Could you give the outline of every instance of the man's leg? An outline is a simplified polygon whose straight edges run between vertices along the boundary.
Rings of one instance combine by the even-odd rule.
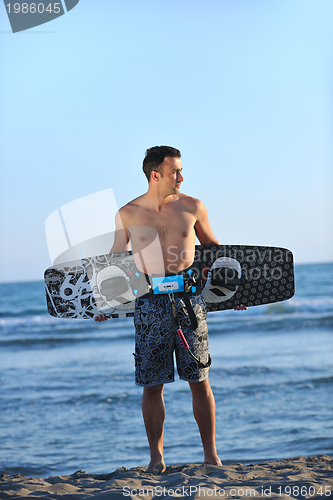
[[[193,410],[194,416],[198,425],[204,449],[204,461],[214,465],[223,465],[217,454],[215,439],[215,402],[213,393],[208,378],[201,382],[188,382],[192,391]]]
[[[165,470],[165,465],[163,459],[163,431],[165,416],[165,408],[163,396],[163,391],[164,385],[160,384],[152,387],[146,387],[143,389],[142,406],[142,410],[147,436],[150,448],[151,461],[146,472],[151,472],[155,474],[159,474]]]

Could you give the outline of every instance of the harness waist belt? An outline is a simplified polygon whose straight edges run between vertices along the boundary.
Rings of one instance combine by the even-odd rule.
[[[184,285],[184,278],[182,274],[177,275],[160,277],[150,277],[152,286],[151,290],[154,295],[160,295],[169,293],[171,291],[176,292],[182,292],[185,290]]]
[[[146,275],[146,280],[149,286],[149,293],[156,295],[166,295],[171,292],[178,294],[182,294],[186,293],[191,295],[200,292],[199,286],[199,282],[194,274],[192,269],[186,269],[179,273],[171,276]]]

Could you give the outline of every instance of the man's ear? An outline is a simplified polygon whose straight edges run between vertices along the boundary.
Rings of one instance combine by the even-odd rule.
[[[154,170],[151,173],[151,180],[154,182],[158,182],[160,178],[160,173]]]

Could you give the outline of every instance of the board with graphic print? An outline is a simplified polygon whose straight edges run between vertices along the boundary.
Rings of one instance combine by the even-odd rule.
[[[285,248],[237,245],[196,245],[195,250],[195,259],[188,273],[195,284],[195,293],[202,293],[207,305],[207,312],[231,309],[241,304],[251,307],[290,299],[295,292],[293,254]],[[149,293],[150,286],[142,273],[138,272],[132,251],[96,256],[57,265],[46,270],[44,276],[48,312],[53,316],[60,318],[72,318],[91,319],[96,315],[102,313],[113,318],[129,317],[133,316],[135,299]]]

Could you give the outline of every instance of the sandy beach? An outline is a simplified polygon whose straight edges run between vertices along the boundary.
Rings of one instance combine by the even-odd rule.
[[[316,456],[292,458],[246,465],[239,463],[221,467],[201,464],[170,465],[162,475],[154,476],[145,472],[146,467],[137,467],[129,469],[122,467],[107,475],[91,474],[81,470],[69,475],[51,477],[44,479],[2,474],[0,478],[0,499],[8,498],[49,499],[60,498],[64,500],[99,498],[117,500],[128,498],[133,499],[156,498],[189,498],[193,499],[244,498],[248,497],[265,498],[327,498],[333,496],[333,459],[325,454]]]

